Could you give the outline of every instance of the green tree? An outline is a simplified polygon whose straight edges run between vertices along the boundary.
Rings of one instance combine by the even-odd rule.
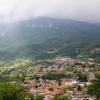
[[[22,86],[18,84],[2,83],[0,83],[0,100],[24,100],[25,96],[25,94],[23,86]]]
[[[34,95],[30,93],[29,92],[25,98],[25,100],[43,100],[44,97],[43,96],[38,94],[34,94]]]
[[[99,79],[100,79],[100,71],[99,71],[95,73],[96,78]]]
[[[69,100],[71,99],[67,96],[62,94],[56,94],[54,98],[52,99],[55,100]]]
[[[77,72],[78,80],[83,81],[81,82],[87,81],[87,74],[82,72],[78,72],[78,74]]]
[[[54,72],[50,72],[46,75],[42,76],[43,79],[55,80],[59,80],[58,81],[63,78],[66,78],[66,75],[63,73]]]
[[[44,97],[42,95],[36,94],[35,96],[34,94],[33,100],[43,100]]]
[[[95,96],[97,100],[100,100],[100,80],[96,80],[91,82],[93,83],[89,86],[88,85],[87,92],[89,95],[94,95]]]

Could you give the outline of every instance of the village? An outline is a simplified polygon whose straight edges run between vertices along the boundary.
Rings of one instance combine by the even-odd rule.
[[[34,94],[39,94],[43,96],[44,96],[44,100],[52,100],[53,97],[57,94],[61,94],[66,95],[72,100],[94,100],[96,99],[95,96],[91,96],[87,94],[87,86],[89,86],[90,85],[92,80],[96,80],[95,73],[99,71],[100,70],[98,66],[100,66],[100,64],[96,63],[93,59],[89,58],[85,59],[74,58],[68,57],[57,57],[53,59],[47,59],[43,61],[39,61],[39,64],[36,65],[36,67],[34,67],[34,70],[30,69],[31,74],[27,76],[24,82],[25,87],[26,91],[30,92]],[[33,78],[29,78],[29,77],[34,74],[35,77]]]

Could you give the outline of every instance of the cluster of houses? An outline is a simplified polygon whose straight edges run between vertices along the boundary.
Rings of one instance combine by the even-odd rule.
[[[95,97],[92,96],[92,97],[86,94],[87,88],[87,86],[91,84],[91,80],[95,80],[96,79],[94,74],[94,70],[96,70],[92,67],[88,67],[86,64],[86,67],[82,67],[81,65],[76,65],[75,64],[77,63],[77,60],[75,59],[63,57],[63,58],[60,57],[55,59],[49,60],[47,60],[45,61],[53,64],[48,66],[42,65],[37,65],[39,66],[35,69],[34,70],[34,74],[38,76],[39,76],[39,79],[25,80],[24,83],[27,91],[28,91],[34,94],[36,93],[37,95],[37,93],[44,96],[44,100],[52,100],[53,97],[57,94],[61,93],[70,97],[71,99],[72,100],[95,100]],[[41,77],[42,76],[48,73],[49,72],[60,72],[58,73],[62,72],[66,74],[71,73],[72,75],[71,79],[70,77],[63,78],[59,81],[55,80],[43,79]],[[82,82],[78,80],[77,79],[74,75],[75,72],[83,72],[88,73],[87,76],[87,80],[86,82]],[[76,66],[72,67],[71,67],[73,65],[75,65]],[[81,61],[78,61],[79,62],[81,63]],[[67,66],[71,65],[70,67]],[[70,71],[69,69],[70,68]]]
[[[72,100],[95,100],[95,97],[88,96],[86,93],[86,88],[84,88],[90,84],[92,83],[88,82],[85,82],[81,83],[78,81],[74,79],[63,79],[59,82],[55,80],[46,80],[41,79],[37,80],[27,80],[24,82],[26,89],[30,92],[34,94],[38,94],[37,93],[44,96],[44,100],[52,100],[53,97],[57,94],[61,93],[66,95],[70,97],[71,99]]]
[[[57,57],[53,59],[46,59],[47,62],[58,64],[68,64],[72,65],[76,63],[76,60],[70,57]]]

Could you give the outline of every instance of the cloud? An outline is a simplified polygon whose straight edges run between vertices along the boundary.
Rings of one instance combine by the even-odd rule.
[[[69,19],[79,20],[83,21],[96,22],[100,22],[100,0],[0,0],[0,21],[3,22],[13,22],[27,19],[43,16],[53,17]]]

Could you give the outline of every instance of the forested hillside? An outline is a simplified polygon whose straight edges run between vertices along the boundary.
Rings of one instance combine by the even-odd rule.
[[[99,43],[100,37],[100,29],[99,25],[83,22],[76,21],[72,20],[66,20],[50,18],[40,17],[42,18],[38,18],[30,20],[23,21],[15,23],[8,25],[0,25],[0,55],[1,57],[12,58],[18,56],[33,56],[37,57],[39,56],[44,57],[59,55],[68,55],[73,56],[79,54],[81,53],[79,52],[89,52],[91,46],[92,47],[93,45],[93,48],[98,47],[100,47],[100,41]]]

